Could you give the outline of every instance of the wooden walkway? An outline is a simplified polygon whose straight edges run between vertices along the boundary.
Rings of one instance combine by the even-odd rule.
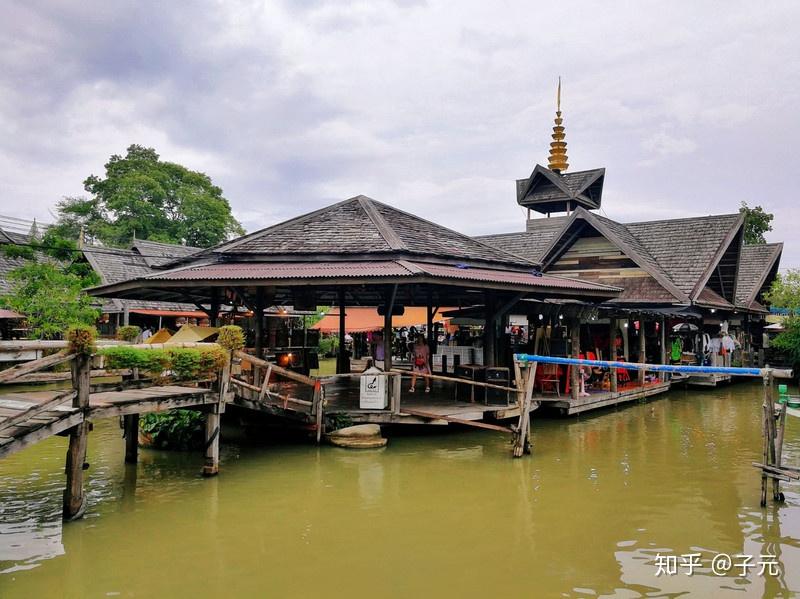
[[[70,390],[11,393],[0,395],[0,457],[9,455],[39,441],[64,432],[87,420],[184,408],[218,403],[218,394],[208,389],[170,385],[118,391],[108,391],[89,394],[89,408],[82,410],[72,405],[74,393]]]

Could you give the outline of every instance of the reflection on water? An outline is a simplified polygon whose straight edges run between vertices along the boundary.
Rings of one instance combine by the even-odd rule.
[[[223,445],[221,477],[203,480],[201,455],[143,451],[138,466],[124,465],[123,443],[117,421],[100,421],[90,438],[89,509],[86,519],[61,527],[60,515],[65,439],[55,438],[0,462],[0,593],[1,597],[254,595],[261,596],[483,596],[505,592],[513,596],[638,596],[788,597],[800,588],[800,486],[784,485],[787,503],[759,508],[759,473],[750,465],[761,453],[760,386],[757,382],[710,391],[674,391],[665,399],[568,420],[535,418],[533,457],[512,461],[507,437],[483,431],[393,437],[387,449],[360,451],[304,445]],[[783,574],[773,577],[712,574],[710,560],[719,554],[775,555]],[[699,554],[702,565],[691,575],[655,576],[657,555]],[[789,420],[784,453],[789,464],[800,464],[800,422]]]

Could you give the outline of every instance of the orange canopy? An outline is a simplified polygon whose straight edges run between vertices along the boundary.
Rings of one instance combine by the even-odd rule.
[[[384,317],[379,315],[376,307],[346,307],[345,330],[350,333],[375,331],[383,329]],[[426,325],[427,319],[427,307],[406,307],[403,316],[393,316],[391,325],[395,328]],[[317,323],[311,327],[324,333],[336,333],[339,329],[339,313],[337,309],[326,315]],[[452,309],[442,307],[434,314],[433,321],[438,322],[448,320],[442,313]]]

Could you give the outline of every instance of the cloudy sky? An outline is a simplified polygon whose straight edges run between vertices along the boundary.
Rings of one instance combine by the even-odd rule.
[[[783,267],[800,267],[800,245],[793,234],[800,226],[800,213],[796,209],[800,90],[799,2],[446,2],[418,0],[350,2],[286,1],[147,2],[10,0],[0,23],[0,176],[3,182],[0,214],[51,221],[50,211],[60,197],[83,194],[82,182],[88,174],[101,174],[105,160],[134,143],[152,146],[165,158],[208,173],[222,188],[242,224],[250,231],[353,195],[364,194],[470,234],[523,230],[525,214],[515,203],[514,179],[527,176],[537,162],[546,163],[557,76],[564,77],[563,105],[571,170],[607,167],[603,206],[606,215],[623,221],[735,212],[743,199],[776,214],[775,230],[767,238],[786,241]]]

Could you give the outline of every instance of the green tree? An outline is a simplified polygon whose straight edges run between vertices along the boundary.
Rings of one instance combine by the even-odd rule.
[[[774,219],[774,215],[765,211],[762,206],[749,207],[747,203],[742,201],[739,212],[745,216],[744,229],[745,244],[765,244],[766,240],[764,236],[765,233],[772,231],[771,223]]]
[[[76,238],[82,228],[89,239],[110,245],[125,246],[134,238],[205,247],[211,246],[245,232],[232,214],[229,203],[207,175],[188,169],[181,165],[161,160],[154,149],[131,144],[125,156],[113,155],[105,166],[105,178],[92,175],[85,180],[84,189],[91,194],[90,198],[64,198],[58,205],[59,218],[55,228],[59,235]]]
[[[786,273],[778,275],[765,296],[766,301],[771,305],[778,308],[784,308],[794,312],[800,310],[800,269],[789,269]]]
[[[30,261],[29,263],[12,271],[9,275],[13,291],[2,299],[7,307],[26,316],[31,338],[51,339],[60,337],[69,326],[81,324],[93,325],[99,316],[99,311],[91,306],[92,299],[81,291],[85,280],[76,274],[65,271],[56,261]]]

